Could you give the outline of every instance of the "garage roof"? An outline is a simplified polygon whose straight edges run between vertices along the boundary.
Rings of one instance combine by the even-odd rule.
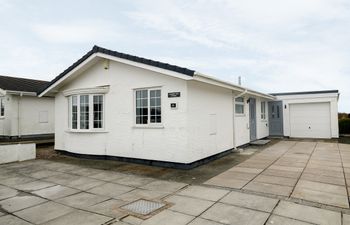
[[[298,92],[292,92],[276,93],[271,93],[269,94],[275,96],[286,95],[297,95],[314,94],[318,94],[335,93],[339,93],[339,91],[337,90],[324,90],[320,91],[314,91]]]

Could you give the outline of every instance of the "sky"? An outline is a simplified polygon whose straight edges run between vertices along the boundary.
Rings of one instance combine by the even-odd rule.
[[[266,93],[294,91],[308,91],[338,89],[340,93],[339,112],[350,112],[350,1],[346,0],[193,0],[138,0],[134,1],[120,0],[68,0],[0,0],[0,74],[36,79],[51,80],[96,45],[118,51],[165,62],[193,69],[202,73],[232,82],[237,83],[238,77],[242,76],[242,85]]]

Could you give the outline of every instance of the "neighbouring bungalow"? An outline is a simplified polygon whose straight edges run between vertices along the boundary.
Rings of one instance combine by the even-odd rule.
[[[93,49],[51,81],[44,90],[40,92],[39,97],[55,97],[55,149],[72,155],[87,157],[107,158],[182,168],[190,168],[221,156],[235,148],[269,136],[269,103],[276,101],[276,96],[259,92],[231,83],[211,77],[189,69],[122,53],[94,46]],[[282,106],[277,113],[282,116]]]
[[[54,97],[49,97],[40,98],[36,95],[49,83],[46,81],[36,80],[23,78],[4,76],[0,76],[0,139],[4,140],[9,139],[45,138],[53,138],[54,134]]]

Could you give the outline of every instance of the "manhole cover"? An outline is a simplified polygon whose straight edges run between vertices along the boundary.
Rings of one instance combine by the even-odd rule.
[[[122,209],[127,210],[131,212],[136,214],[147,215],[165,206],[165,204],[163,203],[141,199],[139,200],[138,200],[129,204],[125,205],[121,207]]]

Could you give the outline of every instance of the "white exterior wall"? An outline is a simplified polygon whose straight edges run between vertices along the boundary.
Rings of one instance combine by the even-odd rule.
[[[330,111],[331,119],[330,117],[331,125],[330,123],[331,131],[331,137],[334,138],[338,138],[339,136],[338,119],[338,93],[327,93],[325,94],[311,94],[313,95],[308,94],[277,96],[277,100],[282,100],[283,104],[283,124],[284,136],[290,136],[290,127],[289,106],[290,104],[301,103],[329,103],[330,105]],[[286,105],[287,107],[284,106]]]
[[[54,132],[54,99],[45,97],[44,98],[40,98],[32,96],[5,95],[5,116],[2,118],[0,118],[0,135],[5,136],[15,136],[30,135],[53,134]],[[47,115],[47,122],[40,122],[39,119],[40,113],[42,116],[45,111]]]
[[[243,95],[245,104],[244,107],[245,107],[244,112],[246,112],[242,115],[239,115],[235,114],[235,138],[236,146],[241,146],[250,143],[250,133],[249,112],[250,114],[249,107],[249,103],[247,103],[247,100],[251,97],[256,99],[256,125],[257,139],[265,138],[265,137],[269,136],[268,115],[268,107],[266,102],[266,120],[262,120],[261,117],[261,101],[265,101],[268,102],[268,100],[255,96]]]
[[[186,154],[190,161],[195,161],[199,159],[208,157],[233,148],[234,146],[233,119],[233,95],[231,90],[210,85],[194,81],[188,81],[188,129],[187,127],[188,144]]]
[[[110,61],[109,69],[105,71],[103,63],[99,61],[74,80],[70,81],[67,85],[62,87],[56,97],[55,149],[84,154],[105,155],[145,159],[175,162],[188,163],[194,158],[186,152],[188,144],[187,135],[187,122],[186,118],[187,112],[187,85],[185,80],[116,62]],[[90,88],[104,85],[110,85],[109,92],[105,94],[105,131],[92,133],[91,132],[81,133],[70,131],[68,125],[68,98],[62,95],[62,91],[84,88]],[[143,128],[135,127],[134,122],[134,88],[161,87],[161,99],[163,128]],[[168,98],[168,92],[181,92],[181,97],[177,98]],[[174,110],[170,108],[170,103],[174,101],[178,102],[178,109]]]

